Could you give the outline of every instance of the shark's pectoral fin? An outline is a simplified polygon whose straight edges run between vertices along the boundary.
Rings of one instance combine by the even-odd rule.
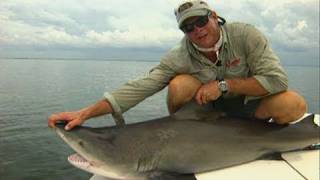
[[[148,179],[151,180],[196,180],[196,178],[194,174],[180,174],[176,173],[160,172],[154,172],[150,174],[149,173]]]

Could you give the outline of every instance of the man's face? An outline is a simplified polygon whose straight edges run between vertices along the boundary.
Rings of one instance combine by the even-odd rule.
[[[211,15],[209,15],[208,23],[202,27],[199,27],[195,25],[192,27],[194,27],[193,31],[189,32],[185,32],[185,33],[190,41],[191,40],[194,43],[200,47],[205,48],[210,48],[214,46],[219,39],[220,35],[220,31],[216,14],[213,11]],[[189,18],[183,23],[184,25],[188,24],[192,24],[200,18],[198,17],[193,17]]]

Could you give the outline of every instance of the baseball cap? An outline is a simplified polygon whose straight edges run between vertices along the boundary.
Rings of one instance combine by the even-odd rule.
[[[211,7],[207,4],[207,2],[200,0],[191,0],[184,2],[177,7],[174,11],[179,27],[181,27],[182,23],[187,19],[191,17],[198,16],[204,16],[208,14],[208,11],[213,11]]]

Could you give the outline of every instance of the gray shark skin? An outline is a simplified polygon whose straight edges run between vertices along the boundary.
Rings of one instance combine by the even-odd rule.
[[[174,115],[138,123],[121,126],[94,128],[82,126],[76,127],[70,131],[65,131],[63,124],[57,124],[55,130],[61,138],[75,150],[78,154],[69,157],[69,161],[77,167],[95,174],[112,178],[121,179],[195,179],[193,174],[203,172],[224,168],[245,163],[259,159],[269,158],[274,159],[278,158],[277,153],[299,150],[313,144],[319,143],[319,127],[313,123],[313,115],[307,117],[298,123],[289,125],[279,125],[262,121],[232,118],[226,116],[222,113],[205,109],[191,103]]]

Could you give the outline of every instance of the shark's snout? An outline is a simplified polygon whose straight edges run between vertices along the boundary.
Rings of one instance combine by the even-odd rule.
[[[65,139],[64,132],[63,134],[64,129],[62,129],[56,126],[57,127],[54,127],[55,132],[57,133],[59,137],[63,139],[65,141],[64,137]]]
[[[117,179],[122,179],[122,167],[119,167],[116,165],[118,161],[117,156],[115,156],[114,137],[113,133],[108,128],[100,129],[81,126],[76,127],[70,130],[64,130],[66,123],[57,123],[54,129],[58,136],[70,146],[76,153],[68,157],[69,162],[76,167],[94,174],[98,174],[103,176],[110,177]]]
[[[65,127],[67,123],[63,122],[59,122],[55,124],[54,130],[60,138],[68,144],[71,148],[77,152],[77,153],[73,154],[68,157],[68,161],[73,165],[78,168],[94,173],[91,169],[93,168],[93,166],[90,162],[90,161],[85,158],[81,155],[79,153],[83,153],[84,144],[83,140],[74,133],[72,131],[74,130],[68,130],[70,131],[65,130]]]

